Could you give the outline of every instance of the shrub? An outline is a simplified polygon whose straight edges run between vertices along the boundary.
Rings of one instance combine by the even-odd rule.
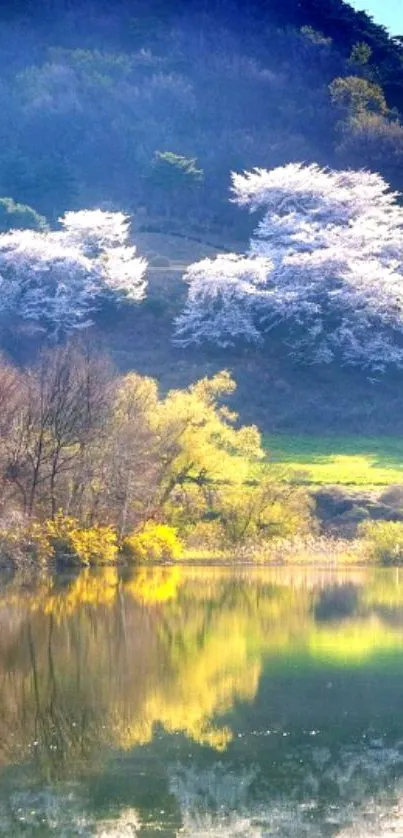
[[[389,521],[368,521],[361,524],[359,529],[359,533],[363,539],[368,559],[385,566],[403,563],[403,522]]]
[[[131,558],[139,562],[150,561],[159,561],[165,559],[179,559],[182,555],[183,551],[183,547],[175,528],[164,524],[160,524],[149,521],[144,523],[142,527],[131,535],[125,538],[122,546],[123,552]]]
[[[2,557],[7,561],[17,566],[24,566],[32,562],[35,564],[45,565],[53,557],[53,550],[43,526],[40,523],[33,521],[27,523],[21,520],[15,520],[2,525],[0,529],[0,548]]]
[[[157,318],[166,316],[168,308],[168,304],[166,300],[165,300],[155,296],[156,297],[150,297],[144,302],[143,307],[143,314],[148,314],[152,316]]]
[[[225,540],[222,526],[220,520],[210,520],[200,521],[191,527],[186,543],[189,552],[193,550],[198,551],[202,549],[210,552],[214,552],[218,553],[222,551]]]
[[[399,510],[403,509],[403,485],[396,485],[388,486],[387,490],[382,493],[379,498],[379,501],[386,505],[394,508]]]
[[[313,526],[312,513],[312,502],[306,491],[298,487],[277,485],[268,478],[262,478],[258,484],[253,486],[224,486],[216,489],[212,501],[212,512],[220,523],[222,538],[222,546],[239,546],[246,543],[269,541],[278,538],[289,538],[299,534],[307,534]]]
[[[82,528],[74,518],[59,513],[53,520],[43,522],[33,521],[15,523],[12,527],[0,528],[0,544],[3,556],[18,565],[31,561],[37,564],[45,565],[53,559],[59,560],[67,563],[77,563],[85,565],[103,564],[113,562],[117,559],[118,550],[116,534],[113,529],[107,526],[95,526],[91,528]]]
[[[82,528],[75,519],[69,517],[59,513],[54,520],[48,521],[44,524],[44,531],[54,557],[66,560],[76,560],[85,565],[112,562],[116,560],[118,550],[116,533],[111,527],[98,525],[91,528]]]
[[[170,267],[171,263],[169,259],[169,258],[166,257],[161,255],[159,255],[152,257],[149,261],[149,265],[150,267],[159,268],[166,268]]]

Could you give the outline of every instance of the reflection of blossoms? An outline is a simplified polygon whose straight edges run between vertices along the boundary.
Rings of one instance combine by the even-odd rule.
[[[99,820],[91,809],[89,800],[83,797],[76,784],[72,784],[62,792],[50,787],[39,792],[32,790],[25,790],[11,795],[6,802],[0,799],[0,836],[19,838],[25,836],[47,838],[53,836],[60,838],[130,838],[135,838],[139,833],[141,825],[137,812],[131,808],[126,808],[119,814],[112,817]]]
[[[195,838],[207,836],[238,836],[244,838],[264,838],[269,835],[276,838],[345,838],[390,838],[403,834],[403,808],[400,801],[403,788],[403,779],[396,782],[396,773],[403,774],[403,754],[399,743],[394,747],[387,747],[375,740],[367,745],[340,749],[336,754],[328,747],[302,747],[290,752],[286,761],[276,761],[276,772],[271,776],[260,763],[241,768],[238,761],[228,763],[216,762],[208,769],[198,770],[197,766],[188,767],[183,764],[176,764],[169,769],[169,787],[179,802],[183,826],[181,834]]]
[[[403,314],[401,292],[403,277],[403,210],[380,175],[359,171],[325,171],[314,165],[291,164],[268,171],[261,169],[233,175],[234,202],[253,211],[264,210],[264,215],[256,229],[247,255],[226,254],[191,265],[185,277],[189,287],[186,307],[176,322],[176,342],[183,345],[208,341],[226,347],[239,340],[260,344],[268,331],[281,324],[286,324],[287,341],[293,355],[314,362],[328,363],[337,357],[348,364],[382,370],[389,364],[403,366]]]
[[[126,809],[115,819],[105,820],[98,824],[95,833],[96,838],[135,838],[135,836],[140,835],[141,824],[136,811],[133,809]]]
[[[12,230],[0,235],[0,310],[13,313],[57,334],[64,333],[90,325],[92,313],[107,299],[124,299],[139,301],[144,296],[146,284],[144,277],[147,262],[136,256],[136,248],[129,245],[129,219],[121,213],[110,213],[98,210],[90,211],[68,212],[61,220],[62,229],[57,231]]]
[[[183,824],[180,835],[198,837],[219,835],[225,838],[245,838],[260,838],[262,832],[253,822],[253,818],[248,810],[248,800],[252,784],[256,777],[255,769],[245,770],[236,769],[232,772],[223,763],[216,763],[209,769],[200,771],[192,767],[186,768],[179,764],[169,770],[169,785],[171,793],[179,800]]]

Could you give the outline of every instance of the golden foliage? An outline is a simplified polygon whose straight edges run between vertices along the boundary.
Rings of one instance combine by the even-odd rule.
[[[77,559],[84,565],[113,562],[117,559],[118,550],[116,533],[111,527],[98,525],[91,528],[82,528],[77,520],[59,512],[53,520],[46,521],[44,525],[44,532],[55,555],[61,555]]]
[[[403,522],[385,521],[364,521],[359,528],[359,533],[363,539],[363,545],[367,560],[384,565],[394,565],[402,562],[403,558]]]
[[[50,560],[58,557],[86,565],[109,563],[116,561],[118,550],[116,534],[112,527],[98,525],[90,528],[83,528],[76,519],[66,516],[59,512],[54,519],[41,522],[33,520],[24,522],[10,530],[0,531],[0,543],[10,557],[15,558],[26,555],[32,557],[38,564],[45,564]]]
[[[144,523],[142,527],[132,534],[124,539],[122,547],[124,552],[131,558],[139,562],[150,561],[157,561],[165,559],[178,559],[182,556],[183,548],[182,543],[178,537],[176,529],[165,524],[160,524],[149,521]]]

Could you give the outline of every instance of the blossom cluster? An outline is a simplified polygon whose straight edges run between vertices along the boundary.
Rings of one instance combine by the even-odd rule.
[[[175,341],[183,345],[208,341],[225,347],[239,340],[260,343],[268,332],[281,324],[292,355],[310,362],[329,362],[337,358],[340,362],[382,371],[389,365],[403,366],[403,210],[381,175],[363,171],[327,171],[316,165],[290,164],[270,171],[259,169],[233,176],[233,202],[261,215],[247,253],[222,255],[190,266],[184,279],[190,284],[185,309],[177,319]]]
[[[146,261],[136,256],[136,248],[129,244],[129,219],[121,213],[105,212],[101,210],[67,212],[60,220],[60,229],[51,231],[15,230],[0,234],[0,312],[15,314],[25,320],[36,322],[39,327],[57,335],[84,328],[91,324],[93,315],[107,299],[125,299],[137,301],[143,298],[146,286],[145,277]]]

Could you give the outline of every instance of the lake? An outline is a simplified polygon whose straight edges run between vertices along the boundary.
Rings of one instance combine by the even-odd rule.
[[[252,569],[158,567],[123,573],[113,567],[66,577],[2,580],[0,595],[0,836],[96,836],[104,838],[199,836],[301,838],[389,838],[403,835],[403,570],[318,571],[298,568]]]

